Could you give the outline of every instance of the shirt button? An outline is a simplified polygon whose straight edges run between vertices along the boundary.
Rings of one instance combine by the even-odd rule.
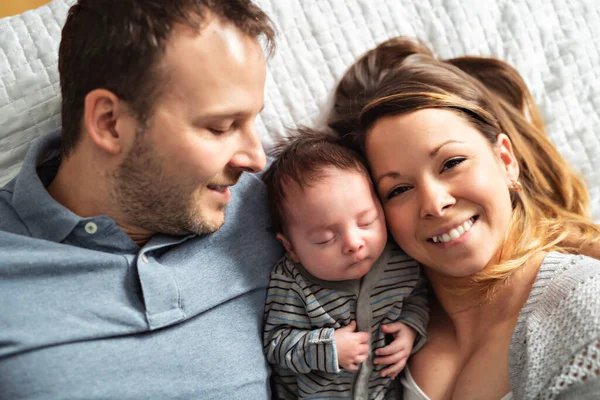
[[[98,229],[97,225],[93,222],[89,222],[85,224],[85,231],[89,234],[94,234],[96,233]]]
[[[146,255],[144,253],[143,255],[142,253],[141,258],[144,263],[148,263],[149,261]]]

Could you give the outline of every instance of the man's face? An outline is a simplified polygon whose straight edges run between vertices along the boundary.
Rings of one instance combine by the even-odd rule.
[[[257,172],[264,168],[265,157],[255,125],[255,118],[263,107],[266,66],[261,47],[255,39],[247,36],[233,26],[213,19],[198,33],[189,28],[179,25],[175,27],[160,66],[166,81],[161,83],[165,86],[145,127],[140,123],[135,127],[138,131],[134,145],[114,175],[117,199],[122,210],[133,224],[150,231],[178,235],[190,233],[205,234],[218,230],[224,222],[224,210],[231,196],[229,187],[235,184],[243,172]]]

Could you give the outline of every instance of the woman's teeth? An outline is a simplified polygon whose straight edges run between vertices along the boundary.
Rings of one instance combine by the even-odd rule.
[[[441,235],[432,237],[431,240],[435,243],[447,243],[453,240],[457,239],[463,235],[464,233],[469,231],[473,225],[475,219],[473,216],[472,218],[466,221],[462,224]]]

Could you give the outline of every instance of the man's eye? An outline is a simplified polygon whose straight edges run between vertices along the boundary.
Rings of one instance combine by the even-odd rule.
[[[462,157],[456,157],[445,162],[442,169],[442,172],[453,168],[459,164],[466,160],[466,158]]]
[[[398,186],[389,191],[385,198],[388,200],[392,198],[402,194],[407,191],[412,187],[408,186]]]

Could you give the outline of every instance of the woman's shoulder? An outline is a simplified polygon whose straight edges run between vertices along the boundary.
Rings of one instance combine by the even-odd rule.
[[[542,264],[547,264],[551,262],[563,264],[580,265],[600,265],[600,260],[595,258],[580,254],[576,254],[562,253],[554,251],[547,254]]]
[[[566,254],[555,252],[550,252],[545,257],[540,267],[527,302],[524,307],[522,312],[535,312],[548,316],[553,315],[559,317],[563,311],[578,314],[577,310],[583,311],[588,308],[587,306],[596,303],[600,303],[600,264],[600,260],[581,255]]]
[[[556,252],[549,252],[545,256],[539,269],[532,290],[532,295],[538,296],[537,290],[544,291],[554,286],[561,286],[568,285],[572,290],[572,286],[577,284],[576,282],[594,278],[600,275],[600,260],[583,255],[567,254]]]
[[[600,260],[580,254],[571,254],[556,252],[548,252],[545,257],[540,268],[540,270],[556,269],[565,271],[574,267],[585,268],[600,266]]]
[[[589,257],[551,252],[546,255],[542,263],[528,299],[520,314],[511,342],[510,373],[514,392],[523,398],[535,397],[550,380],[559,388],[561,379],[568,379],[568,374],[566,370],[572,366],[575,359],[595,346],[600,336],[600,327],[597,322],[600,308],[600,261]]]

